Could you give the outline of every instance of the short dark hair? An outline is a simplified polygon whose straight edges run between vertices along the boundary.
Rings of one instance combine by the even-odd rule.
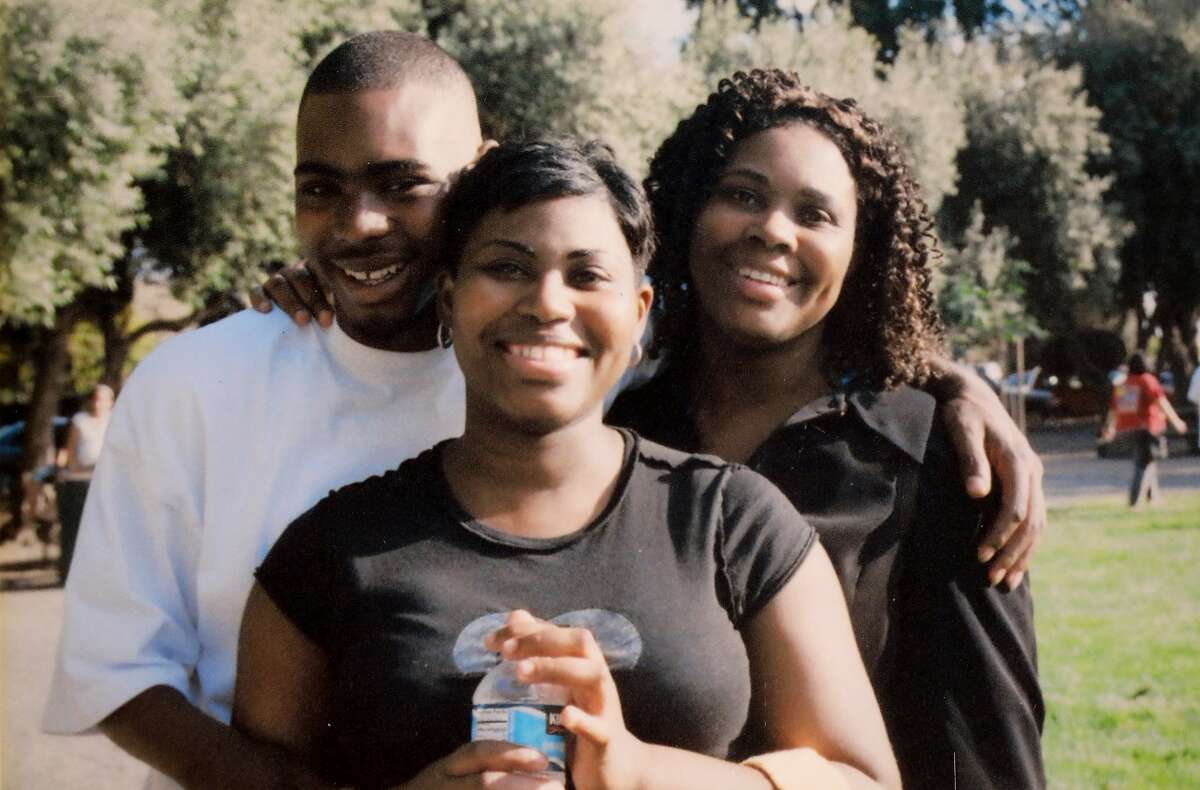
[[[454,184],[441,206],[438,249],[440,265],[452,274],[456,273],[467,238],[490,211],[498,208],[508,212],[536,202],[555,198],[601,194],[606,196],[630,251],[637,275],[644,274],[655,245],[650,208],[644,193],[636,180],[616,162],[611,148],[602,142],[565,139],[506,142],[490,150]]]
[[[335,48],[318,63],[307,80],[301,100],[312,94],[350,93],[365,90],[394,88],[413,81],[444,85],[464,90],[474,99],[474,91],[469,78],[457,60],[435,43],[420,35],[401,31],[373,31],[352,37]]]
[[[661,145],[650,164],[646,187],[660,235],[660,247],[649,268],[664,312],[656,327],[654,353],[664,350],[679,362],[686,358],[695,336],[696,305],[688,290],[691,237],[696,221],[725,165],[739,143],[759,132],[793,123],[805,124],[822,133],[839,148],[856,185],[858,209],[853,262],[838,300],[827,316],[823,338],[825,375],[834,384],[849,376],[877,388],[922,381],[930,375],[929,356],[941,350],[943,332],[930,286],[931,267],[941,256],[930,213],[897,143],[881,125],[867,116],[853,99],[836,99],[803,84],[795,73],[770,69],[736,73],[718,84],[717,90]]]
[[[1143,353],[1139,351],[1132,353],[1127,364],[1129,375],[1135,375],[1144,374],[1148,372],[1148,367]]]

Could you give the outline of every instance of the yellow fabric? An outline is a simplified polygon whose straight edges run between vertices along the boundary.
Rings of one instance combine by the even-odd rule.
[[[827,760],[810,748],[802,748],[757,755],[746,760],[741,764],[754,768],[764,774],[776,790],[850,790],[850,785],[844,776]]]

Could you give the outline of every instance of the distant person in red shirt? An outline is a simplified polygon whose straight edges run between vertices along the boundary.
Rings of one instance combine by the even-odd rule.
[[[1115,387],[1102,438],[1108,442],[1119,432],[1134,432],[1134,472],[1129,495],[1130,506],[1134,507],[1145,497],[1145,502],[1153,502],[1158,496],[1158,475],[1155,460],[1166,457],[1165,429],[1167,420],[1179,434],[1186,434],[1186,426],[1174,410],[1157,378],[1148,372],[1143,354],[1136,351],[1128,361],[1128,377]]]

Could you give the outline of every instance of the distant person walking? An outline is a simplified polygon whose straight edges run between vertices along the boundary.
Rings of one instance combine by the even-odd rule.
[[[59,519],[61,525],[59,568],[61,577],[65,580],[73,553],[92,472],[100,454],[115,397],[111,387],[100,383],[89,396],[86,409],[72,416],[67,442],[65,467],[60,471],[57,492]]]
[[[1119,432],[1133,432],[1134,473],[1130,488],[1129,503],[1132,508],[1142,501],[1153,502],[1158,498],[1158,474],[1156,460],[1166,457],[1167,451],[1164,434],[1167,420],[1180,435],[1186,433],[1186,426],[1174,410],[1157,378],[1148,371],[1143,354],[1137,351],[1129,358],[1127,379],[1115,386],[1103,434],[1104,440],[1109,441]]]

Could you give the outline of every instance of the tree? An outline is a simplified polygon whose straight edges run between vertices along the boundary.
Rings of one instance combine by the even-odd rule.
[[[686,45],[684,57],[702,77],[707,93],[716,87],[718,80],[740,69],[769,66],[795,71],[810,85],[830,95],[854,98],[874,117],[887,125],[904,145],[931,209],[936,210],[945,195],[955,190],[956,171],[953,153],[966,141],[957,79],[952,77],[937,44],[907,32],[906,45],[894,64],[879,64],[875,58],[877,43],[868,32],[856,26],[845,8],[825,8],[811,15],[801,32],[792,18],[770,18],[755,26],[740,16],[732,4],[714,6],[700,17],[695,32]]]
[[[1112,141],[1111,151],[1095,158],[1094,167],[1114,173],[1113,199],[1134,230],[1123,247],[1119,289],[1120,307],[1137,315],[1143,330],[1137,341],[1141,347],[1156,330],[1164,335],[1163,349],[1178,381],[1186,381],[1186,347],[1192,339],[1200,309],[1200,165],[1200,8],[1184,0],[1139,0],[1135,2],[1094,1],[1082,11],[1078,26],[1052,42],[1062,62],[1078,66],[1091,99],[1103,114],[1100,126]],[[1143,293],[1155,290],[1157,306],[1152,317],[1143,308]]]
[[[123,254],[123,240],[145,220],[143,199],[134,181],[154,171],[161,163],[163,149],[177,139],[172,120],[182,106],[168,70],[168,51],[156,45],[165,32],[149,9],[68,0],[47,4],[18,0],[4,9],[0,31],[0,101],[6,109],[0,120],[0,322],[36,325],[34,396],[25,437],[26,464],[30,467],[50,443],[50,426],[65,380],[68,338],[75,323],[85,315],[85,294],[113,285],[113,263]]]
[[[1099,111],[1088,105],[1079,69],[1060,69],[1037,60],[1024,48],[977,39],[964,45],[956,72],[966,75],[961,89],[967,118],[967,143],[957,154],[959,180],[957,193],[945,201],[938,218],[943,237],[953,246],[965,247],[982,208],[984,234],[1002,227],[1013,241],[1012,254],[1029,265],[1024,274],[1026,307],[1042,326],[1054,333],[1071,335],[1077,330],[1079,310],[1088,298],[1102,297],[1117,273],[1117,253],[1128,228],[1103,199],[1112,179],[1090,173],[1088,163],[1108,153],[1108,140],[1099,127]]]
[[[628,0],[531,0],[518,4],[502,0],[464,0],[456,5],[458,12],[442,22],[438,42],[461,61],[476,87],[485,131],[498,139],[549,133],[601,138],[613,146],[621,162],[635,171],[643,169],[651,154],[683,113],[683,108],[697,100],[698,82],[678,65],[665,64],[655,69],[639,68],[647,60],[622,33],[622,15],[632,7]]]
[[[733,8],[757,29],[764,21],[785,18],[799,22],[802,26],[826,4],[847,9],[854,23],[866,31],[878,42],[877,53],[883,61],[891,61],[903,48],[903,31],[907,28],[917,29],[934,37],[947,19],[952,18],[968,37],[994,30],[997,26],[1018,20],[1033,21],[1052,29],[1078,17],[1081,0],[734,0],[687,0],[687,5],[708,14],[711,8]]]
[[[970,351],[982,349],[992,358],[1010,342],[1019,337],[1041,336],[1043,332],[1037,320],[1025,310],[1025,277],[1030,268],[1028,262],[1012,257],[1015,242],[1003,226],[986,230],[983,210],[976,204],[973,208],[970,223],[963,234],[961,247],[948,249],[947,261],[938,274],[937,290],[939,309],[946,324],[953,353],[959,357]]]
[[[65,0],[52,4],[20,0],[5,7],[0,28],[0,101],[6,109],[0,117],[0,314],[6,322],[50,324],[57,310],[86,288],[107,286],[111,281],[111,262],[122,254],[122,237],[144,220],[143,201],[134,179],[157,170],[165,148],[177,138],[172,121],[182,106],[169,75],[167,55],[159,44],[165,32],[149,9],[117,8],[111,4]]]

